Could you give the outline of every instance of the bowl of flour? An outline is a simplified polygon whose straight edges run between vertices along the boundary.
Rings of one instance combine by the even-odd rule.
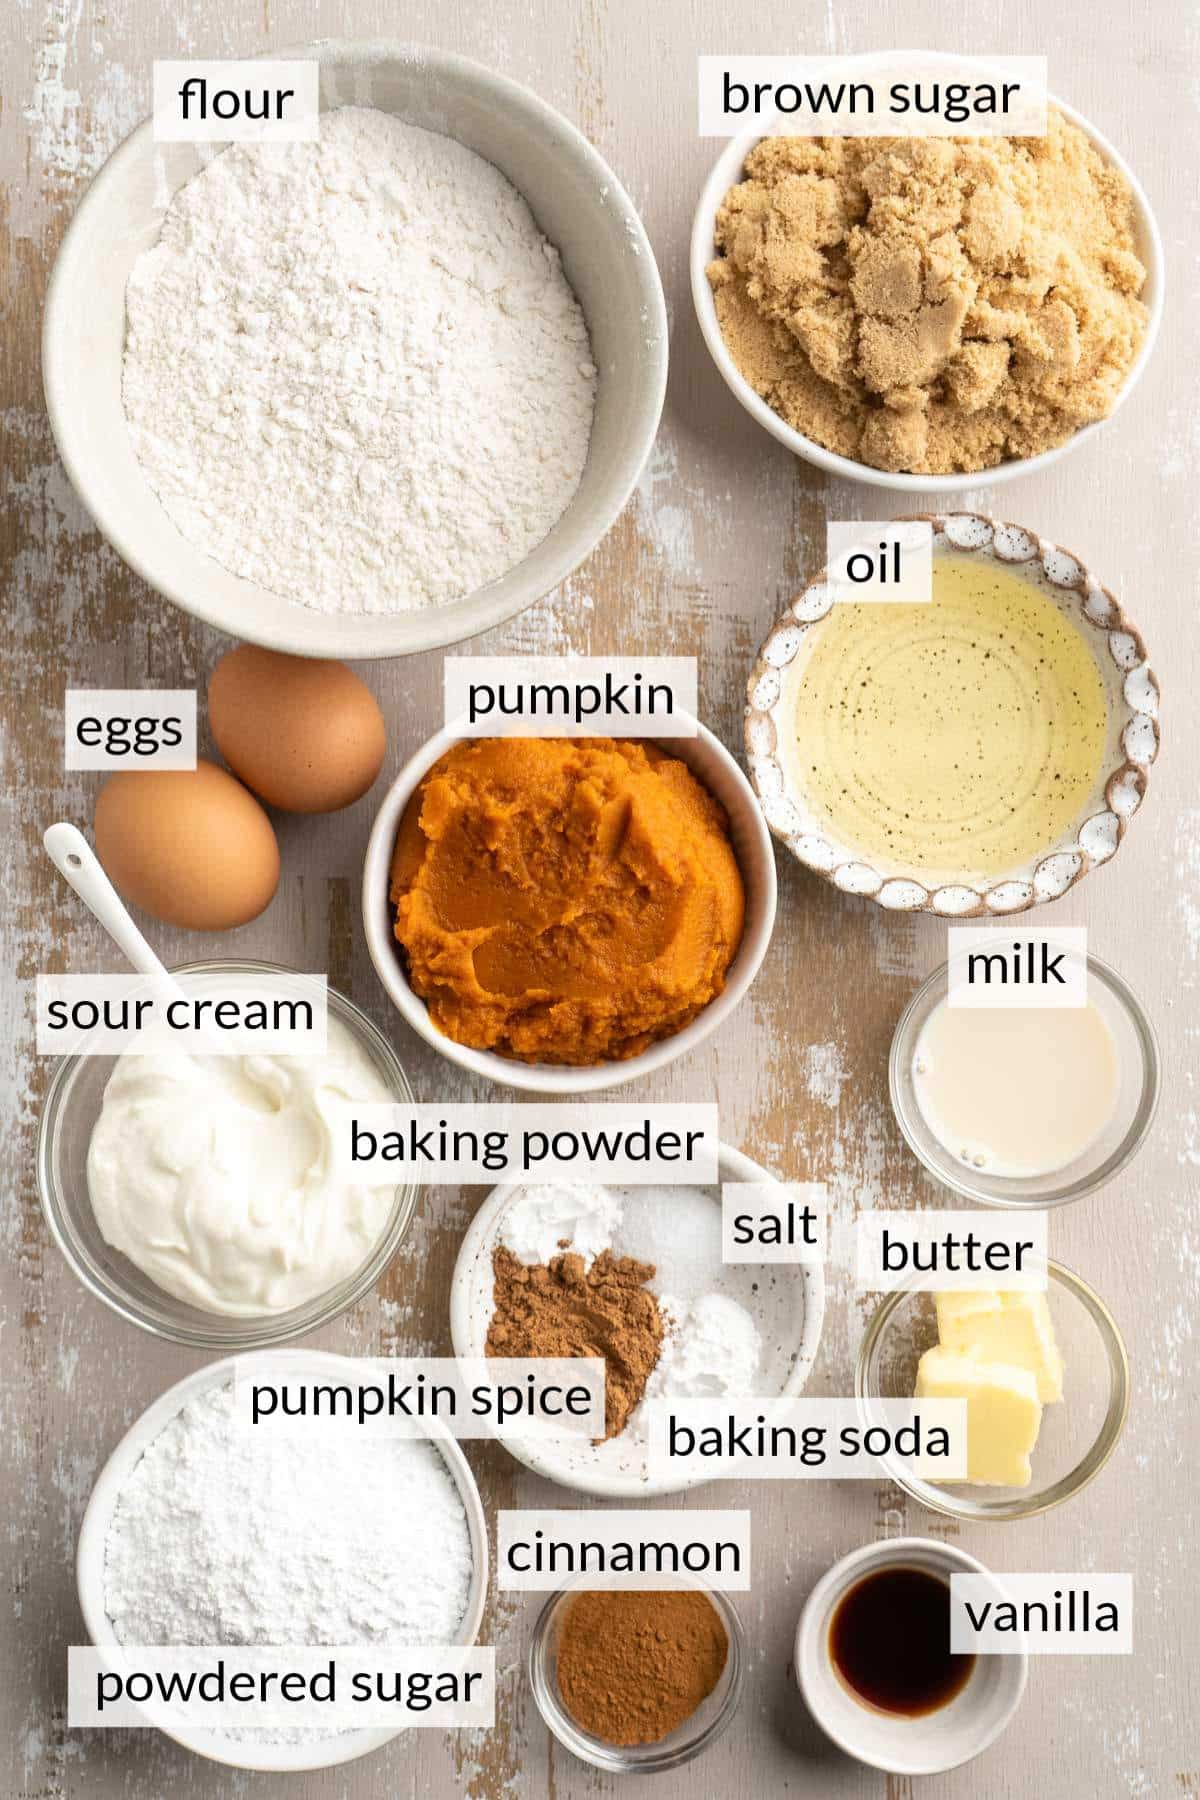
[[[294,54],[320,63],[321,132],[316,143],[155,144],[148,120],[119,147],[92,183],[67,231],[48,287],[42,355],[48,412],[68,476],[96,523],[124,560],[167,600],[224,631],[283,651],[344,658],[402,655],[454,643],[505,621],[565,579],[593,549],[624,507],[652,445],[666,388],[667,338],[663,293],[652,251],[632,203],[601,157],[563,117],[521,86],[457,56],[403,45],[320,42]]]
[[[75,1569],[84,1624],[92,1645],[473,1645],[481,1625],[488,1579],[487,1527],[479,1491],[462,1451],[446,1430],[428,1439],[363,1436],[332,1445],[320,1433],[255,1436],[235,1418],[233,1380],[262,1366],[275,1378],[346,1380],[349,1359],[328,1352],[277,1350],[218,1361],[176,1383],[145,1411],[121,1440],[96,1480],[80,1530]],[[244,1769],[284,1771],[324,1768],[368,1754],[399,1735],[393,1728],[241,1727],[222,1730],[161,1727],[195,1753]]]
[[[608,1499],[634,1499],[677,1492],[704,1482],[696,1473],[667,1478],[650,1476],[647,1403],[668,1398],[797,1395],[804,1389],[818,1353],[824,1313],[824,1279],[821,1264],[722,1261],[722,1189],[689,1185],[579,1186],[503,1183],[481,1205],[463,1239],[451,1284],[450,1323],[457,1356],[484,1356],[499,1302],[497,1269],[505,1256],[543,1272],[560,1255],[578,1259],[573,1285],[601,1258],[639,1267],[639,1278],[658,1304],[663,1330],[654,1366],[622,1428],[602,1441],[504,1438],[505,1448],[536,1473],[578,1491]],[[777,1185],[773,1176],[738,1150],[722,1143],[718,1163],[720,1182]],[[593,1345],[604,1340],[604,1327],[598,1310],[589,1329]],[[529,1354],[514,1346],[504,1354]]]

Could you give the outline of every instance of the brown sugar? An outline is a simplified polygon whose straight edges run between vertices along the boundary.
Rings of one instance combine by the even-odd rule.
[[[564,1253],[547,1264],[526,1265],[502,1246],[493,1252],[494,1308],[485,1345],[489,1357],[603,1357],[605,1361],[605,1439],[617,1436],[640,1401],[659,1356],[664,1328],[658,1300],[644,1285],[655,1276],[654,1266],[604,1250],[588,1266],[578,1253]]]
[[[1135,252],[1133,201],[1128,185],[1078,128],[1051,109],[1045,138],[766,138],[747,156],[744,180],[730,189],[717,215],[715,243],[721,254],[707,269],[723,337],[742,376],[790,426],[832,451],[880,469],[916,473],[972,472],[1048,450],[1111,411],[1143,339],[1148,313],[1140,298],[1146,273]]]
[[[687,1720],[716,1688],[727,1661],[729,1637],[708,1595],[694,1590],[668,1591],[603,1591],[579,1593],[567,1606],[557,1645],[557,1684],[565,1709],[584,1730],[611,1744],[625,1746],[658,1742]]]

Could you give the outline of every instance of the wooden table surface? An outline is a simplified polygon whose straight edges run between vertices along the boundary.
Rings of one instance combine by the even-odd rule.
[[[1141,624],[1166,693],[1165,746],[1146,806],[1118,859],[1052,910],[1056,922],[1081,923],[1145,1001],[1161,1037],[1166,1083],[1153,1138],[1120,1181],[1051,1220],[1051,1251],[1095,1284],[1125,1328],[1135,1379],[1128,1429],[1103,1476],[1076,1501],[1029,1523],[961,1529],[872,1482],[723,1485],[690,1502],[751,1506],[757,1585],[741,1605],[751,1647],[749,1687],[732,1730],[703,1760],[652,1785],[658,1800],[700,1792],[855,1797],[1175,1796],[1200,1794],[1195,1587],[1197,1200],[1200,1130],[1195,1079],[1200,938],[1195,502],[1198,464],[1194,343],[1185,338],[1194,291],[1196,34],[1167,0],[1154,0],[1116,33],[1092,10],[1018,0],[984,14],[913,0],[762,1],[752,9],[700,0],[540,0],[485,6],[462,0],[172,0],[18,0],[9,7],[0,88],[3,260],[4,597],[12,627],[3,663],[8,969],[0,1004],[16,1072],[4,1085],[0,1470],[7,1541],[1,1694],[0,1792],[30,1800],[220,1796],[569,1796],[609,1793],[611,1782],[567,1757],[542,1728],[522,1668],[538,1597],[494,1597],[483,1635],[498,1646],[498,1724],[493,1732],[416,1732],[368,1760],[315,1776],[246,1776],[197,1760],[153,1733],[68,1733],[64,1713],[66,1645],[82,1639],[71,1567],[77,1526],[97,1469],[138,1412],[200,1359],[129,1329],[81,1290],[47,1237],[34,1187],[32,1143],[49,1068],[33,1054],[32,987],[37,971],[115,969],[114,954],[39,852],[40,831],[59,815],[89,824],[96,776],[63,775],[61,710],[64,686],[202,685],[225,641],[155,598],[104,543],[66,484],[41,403],[38,338],[45,278],[66,221],[92,172],[149,108],[151,57],[244,55],[322,35],[405,37],[468,53],[530,85],[592,137],[634,195],[660,262],[671,320],[672,375],[659,442],[633,502],[593,556],[565,586],[477,649],[664,650],[699,656],[702,716],[731,747],[739,743],[744,675],[766,627],[822,555],[824,519],[905,511],[902,498],[828,480],[788,455],[742,413],[709,364],[692,313],[685,268],[692,208],[717,146],[694,129],[697,51],[848,51],[903,45],[1048,54],[1051,89],[1095,121],[1135,166],[1160,216],[1169,264],[1167,321],[1151,368],[1116,424],[1044,477],[961,494],[1080,551]],[[868,1771],[839,1755],[805,1716],[788,1670],[792,1635],[803,1597],[832,1560],[865,1541],[910,1532],[952,1537],[998,1569],[1134,1571],[1135,1656],[1035,1661],[1023,1710],[1005,1737],[968,1769],[916,1783]],[[811,1392],[846,1393],[867,1310],[847,1272],[848,1225],[859,1207],[931,1198],[888,1111],[885,1058],[895,1019],[916,983],[945,953],[945,926],[846,899],[783,859],[778,930],[757,985],[724,1032],[645,1090],[659,1099],[719,1099],[724,1137],[789,1178],[827,1181],[837,1219],[824,1340]],[[277,901],[237,939],[239,952],[327,971],[390,1033],[423,1100],[487,1097],[402,1028],[375,981],[357,919],[358,879],[371,799],[328,821],[280,820],[284,872]],[[458,1242],[479,1194],[427,1189],[416,1225],[378,1292],[317,1341],[350,1352],[448,1351],[447,1291]],[[389,775],[437,725],[440,656],[365,666],[390,723]],[[521,1470],[500,1448],[467,1446],[488,1507],[561,1503],[562,1493]],[[167,961],[217,952],[222,941],[158,928],[154,938]],[[987,26],[965,43],[947,21]]]

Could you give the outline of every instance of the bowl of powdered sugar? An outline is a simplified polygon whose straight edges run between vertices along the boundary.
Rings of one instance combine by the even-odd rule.
[[[119,1646],[337,1646],[341,1655],[423,1645],[471,1646],[479,1631],[487,1588],[487,1529],[479,1493],[463,1452],[444,1429],[427,1439],[358,1435],[332,1443],[319,1432],[257,1432],[236,1410],[234,1377],[339,1382],[354,1374],[348,1359],[319,1351],[274,1351],[224,1359],[178,1382],[146,1410],[118,1445],[96,1481],[81,1527],[77,1555],[78,1588],[84,1623],[92,1645],[111,1648],[119,1669]],[[246,1769],[288,1771],[328,1767],[374,1751],[397,1735],[396,1727],[346,1729],[282,1723],[203,1729],[169,1723],[161,1712],[147,1711],[147,1719],[196,1754]]]
[[[632,203],[601,157],[563,117],[519,85],[459,57],[409,46],[324,42],[295,53],[320,63],[320,137],[312,143],[156,144],[148,120],[123,143],[96,177],[67,231],[47,293],[43,367],[50,420],[69,477],[100,528],[126,561],[167,599],[216,627],[270,647],[313,656],[366,657],[406,654],[456,642],[507,620],[567,577],[598,543],[626,503],[654,440],[666,382],[666,307],[653,254]]]

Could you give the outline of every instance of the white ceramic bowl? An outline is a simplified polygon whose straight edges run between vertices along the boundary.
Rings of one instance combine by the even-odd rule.
[[[564,580],[598,543],[625,505],[654,441],[665,389],[668,352],[665,306],[653,252],[630,198],[600,155],[570,123],[533,93],[487,68],[452,54],[388,41],[354,43],[325,40],[287,54],[319,60],[322,108],[349,103],[378,107],[421,127],[453,136],[500,168],[528,200],[538,224],[562,253],[564,269],[586,315],[599,381],[589,456],[579,490],[558,524],[522,563],[498,580],[452,604],[392,615],[325,615],[233,575],[181,536],[148,484],[131,448],[121,401],[126,282],[136,258],[157,239],[167,202],[201,164],[208,146],[154,143],[149,119],[136,129],[102,167],[76,211],[54,265],[44,313],[43,371],[49,417],[68,477],[102,532],[127,563],[166,599],[218,629],[280,651],[351,659],[408,654],[463,640],[510,618]]]
[[[282,1362],[333,1381],[344,1379],[346,1358],[325,1352],[277,1349],[226,1358],[210,1364],[173,1385],[139,1417],[118,1444],[96,1479],[80,1528],[76,1559],[77,1589],[89,1642],[98,1646],[118,1644],[105,1605],[104,1563],[108,1530],[119,1495],[148,1446],[195,1395],[231,1380],[236,1367],[247,1368],[256,1361],[266,1361],[276,1371]],[[279,1743],[255,1745],[251,1739],[233,1739],[207,1728],[172,1731],[166,1734],[194,1753],[233,1767],[278,1772],[324,1768],[350,1761],[376,1750],[401,1733],[382,1727],[347,1731],[297,1744]],[[430,1439],[444,1458],[466,1511],[472,1550],[473,1570],[466,1614],[455,1642],[467,1647],[475,1643],[482,1620],[488,1586],[488,1531],[480,1495],[471,1470],[457,1442],[447,1433]]]
[[[738,1275],[744,1273],[746,1289],[757,1283],[757,1292],[736,1291],[741,1283],[726,1281],[722,1289],[751,1310],[763,1339],[769,1377],[760,1385],[762,1394],[796,1395],[803,1390],[819,1350],[825,1299],[823,1266],[782,1263],[729,1265]],[[704,1483],[704,1475],[690,1474],[670,1479],[650,1479],[645,1444],[623,1436],[596,1447],[589,1442],[504,1439],[507,1450],[536,1473],[577,1491],[608,1499],[634,1499],[677,1492]],[[492,1258],[504,1212],[516,1193],[534,1182],[501,1183],[480,1207],[462,1241],[451,1284],[449,1319],[455,1355],[483,1357],[493,1306]],[[718,1172],[721,1182],[776,1184],[776,1178],[741,1152],[723,1144],[719,1148]],[[668,1270],[654,1286],[674,1293]],[[635,1188],[633,1205],[653,1203]],[[719,1209],[720,1196],[714,1191],[713,1205]]]
[[[841,1597],[862,1578],[886,1567],[920,1568],[948,1580],[953,1573],[990,1574],[986,1567],[957,1546],[930,1539],[900,1538],[865,1546],[833,1565],[808,1597],[797,1627],[793,1664],[799,1688],[812,1715],[829,1737],[850,1756],[875,1768],[906,1776],[929,1775],[953,1768],[980,1754],[1002,1733],[1018,1707],[1027,1683],[1027,1653],[980,1656],[962,1691],[939,1710],[912,1718],[881,1712],[854,1698],[833,1668],[828,1643],[832,1616]]]
[[[456,1043],[434,1027],[425,1004],[410,987],[393,930],[394,918],[388,895],[391,857],[404,810],[424,775],[459,738],[445,727],[425,744],[398,775],[381,804],[368,842],[363,873],[363,913],[368,950],[383,986],[408,1024],[443,1056],[472,1073],[508,1087],[549,1095],[582,1094],[614,1087],[652,1073],[691,1051],[731,1015],[753,982],[770,941],[777,904],[776,872],[769,832],[746,775],[713,733],[700,725],[697,737],[662,740],[672,755],[681,759],[724,806],[746,893],[745,925],[741,944],[729,970],[723,991],[684,1029],[629,1060],[579,1067],[528,1063]]]
[[[1149,361],[1163,314],[1165,262],[1159,228],[1143,188],[1113,145],[1084,116],[1051,95],[1048,102],[1086,134],[1100,155],[1126,178],[1133,198],[1138,255],[1148,272],[1142,297],[1150,311],[1143,343],[1107,418],[1080,429],[1063,444],[1034,457],[1010,460],[969,474],[925,475],[880,470],[830,451],[788,425],[755,391],[737,368],[723,338],[706,270],[717,254],[714,244],[716,215],[729,189],[741,179],[746,156],[768,134],[757,126],[727,142],[703,187],[694,218],[690,252],[691,291],[702,335],[723,380],[748,413],[776,439],[801,458],[831,474],[877,487],[930,496],[958,492],[970,486],[991,485],[1042,472],[1099,431],[1113,418],[1135,386]],[[921,61],[940,60],[939,53],[922,53]]]

